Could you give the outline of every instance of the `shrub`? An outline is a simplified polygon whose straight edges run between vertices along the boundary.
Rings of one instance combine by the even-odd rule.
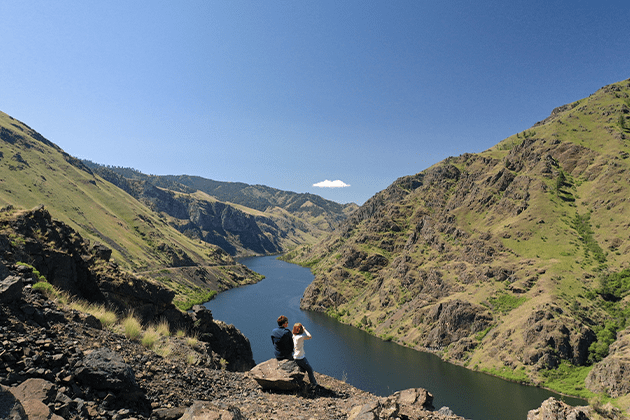
[[[45,281],[41,281],[36,283],[32,286],[32,289],[38,291],[42,293],[49,298],[54,298],[57,294],[53,286],[49,283]]]
[[[519,306],[527,300],[525,296],[519,297],[507,293],[503,293],[495,297],[490,298],[489,301],[492,305],[495,310],[499,312],[506,313],[511,311]]]
[[[96,305],[91,308],[90,313],[98,319],[99,319],[103,327],[109,328],[115,325],[118,320],[118,316],[115,312],[108,310],[102,305]]]
[[[148,328],[144,333],[141,340],[142,345],[150,349],[152,349],[157,341],[159,340],[160,336],[159,331],[158,333],[157,329],[152,327],[153,328]]]
[[[188,345],[192,347],[196,346],[198,343],[198,339],[196,335],[192,335],[194,336],[188,337],[186,339],[187,346]]]
[[[125,337],[129,339],[134,340],[140,337],[142,331],[142,327],[138,319],[137,320],[134,316],[132,312],[123,320],[122,324]]]
[[[170,327],[167,321],[163,320],[157,325],[156,329],[157,331],[161,336],[168,337],[170,336]]]

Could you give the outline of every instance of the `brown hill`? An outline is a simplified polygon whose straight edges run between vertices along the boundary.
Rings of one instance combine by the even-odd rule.
[[[630,80],[604,87],[590,97],[555,109],[550,117],[522,133],[511,136],[485,152],[451,157],[416,175],[401,178],[366,202],[329,238],[312,247],[303,247],[288,255],[287,259],[312,267],[316,277],[303,295],[302,308],[321,311],[385,339],[421,350],[430,350],[453,362],[515,380],[544,385],[560,391],[588,397],[592,394],[584,388],[584,378],[594,364],[606,356],[616,334],[630,325],[628,305],[630,282],[630,239],[627,233],[630,217],[630,131]]]

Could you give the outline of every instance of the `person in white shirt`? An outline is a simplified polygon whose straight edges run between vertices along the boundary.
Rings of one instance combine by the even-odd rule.
[[[304,341],[312,338],[311,334],[305,329],[301,323],[295,323],[292,330],[293,336],[293,346],[294,344],[293,358],[300,368],[304,370],[308,373],[310,383],[314,386],[319,386],[315,378],[313,370],[305,356],[304,345]]]

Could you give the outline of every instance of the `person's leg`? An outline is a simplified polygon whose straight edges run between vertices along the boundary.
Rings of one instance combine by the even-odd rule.
[[[295,360],[298,365],[298,366],[307,371],[311,385],[318,385],[316,380],[314,374],[313,370],[310,364],[306,358],[301,358],[303,359],[295,359]]]

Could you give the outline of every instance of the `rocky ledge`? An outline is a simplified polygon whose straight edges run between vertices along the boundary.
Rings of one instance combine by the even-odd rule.
[[[303,386],[296,390],[280,392],[261,387],[249,372],[234,372],[214,367],[211,345],[199,341],[194,361],[177,357],[180,338],[170,337],[174,350],[171,356],[163,357],[139,343],[100,326],[100,322],[92,316],[62,307],[28,286],[12,281],[3,281],[0,296],[0,385],[0,418],[19,419],[207,419],[381,419],[406,418],[454,420],[462,419],[446,409],[433,411],[431,394],[424,390],[408,390],[399,392],[387,398],[380,398],[330,377],[316,374],[321,387]]]

